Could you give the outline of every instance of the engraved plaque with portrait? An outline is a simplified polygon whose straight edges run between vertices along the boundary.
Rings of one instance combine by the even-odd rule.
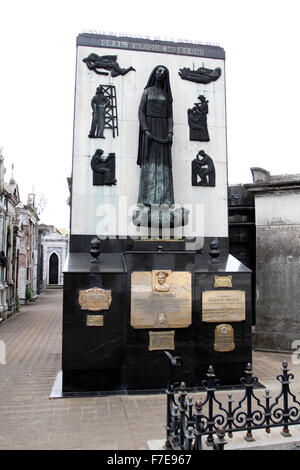
[[[245,320],[245,315],[246,311],[245,304],[245,292],[237,290],[219,290],[215,291],[206,291],[202,292],[202,321],[207,322],[214,322],[227,321],[236,322]]]
[[[215,337],[214,350],[220,352],[227,352],[231,351],[235,349],[234,336],[234,331],[232,326],[228,324],[221,324],[216,327],[215,332]]]
[[[188,327],[191,323],[192,307],[191,272],[179,272],[161,269],[147,272],[133,272],[131,275],[131,325],[135,328],[183,328]]]

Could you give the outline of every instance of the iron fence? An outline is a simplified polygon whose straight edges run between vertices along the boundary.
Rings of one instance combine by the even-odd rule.
[[[266,433],[270,433],[272,428],[282,426],[282,437],[290,436],[289,429],[290,425],[300,424],[300,403],[290,389],[290,382],[295,376],[289,372],[287,361],[282,362],[282,373],[275,377],[281,385],[280,393],[273,398],[269,390],[265,389],[263,397],[257,397],[254,391],[257,387],[258,378],[253,375],[252,364],[246,365],[245,376],[241,378],[241,392],[243,396],[240,400],[234,400],[231,391],[227,396],[225,403],[221,402],[218,396],[220,392],[219,383],[212,366],[209,366],[206,379],[200,384],[203,389],[204,398],[194,401],[193,397],[188,395],[185,382],[174,384],[173,377],[175,367],[181,366],[182,362],[181,358],[172,356],[169,352],[164,351],[170,361],[170,370],[167,391],[166,447],[175,450],[199,450],[203,449],[202,440],[203,436],[207,436],[207,444],[218,450],[223,450],[226,443],[225,438],[226,433],[230,439],[236,431],[245,431],[245,440],[254,441],[252,431],[256,429],[265,429]]]

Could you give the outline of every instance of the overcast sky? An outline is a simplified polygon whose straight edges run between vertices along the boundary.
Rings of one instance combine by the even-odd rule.
[[[76,36],[85,30],[155,36],[165,39],[186,39],[218,43],[226,52],[226,83],[229,183],[252,182],[250,167],[259,166],[269,170],[272,174],[299,173],[300,101],[299,1],[235,0],[194,1],[152,0],[77,1],[11,0],[2,3],[0,14],[0,144],[3,148],[7,181],[11,174],[11,164],[14,163],[14,177],[18,183],[22,200],[26,202],[28,193],[34,188],[38,200],[43,194],[48,200],[41,217],[42,222],[68,228],[69,218],[67,177],[71,175]]]

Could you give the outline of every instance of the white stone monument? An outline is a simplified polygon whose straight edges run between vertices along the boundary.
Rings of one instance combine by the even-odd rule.
[[[227,165],[224,50],[218,47],[105,37],[96,35],[82,34],[78,37],[77,54],[72,188],[71,229],[71,249],[74,236],[97,236],[140,237],[147,236],[147,227],[135,227],[132,221],[132,214],[137,204],[140,174],[140,168],[137,164],[139,133],[139,122],[138,115],[140,100],[150,74],[157,65],[161,64],[168,68],[173,99],[173,120],[174,120],[172,153],[175,206],[186,208],[189,212],[188,224],[183,227],[177,227],[174,232],[174,237],[198,237],[198,250],[203,244],[203,237],[224,239],[228,238],[227,207]],[[115,87],[116,97],[118,130],[114,136],[111,129],[104,129],[104,139],[88,138],[92,116],[91,101],[99,85]],[[187,110],[192,108],[200,95],[204,95],[208,101],[209,111],[207,118],[207,125],[210,137],[210,142],[190,141]],[[111,186],[93,186],[93,179],[91,169],[91,159],[99,147],[104,151],[104,155],[115,154],[116,184]],[[191,186],[191,163],[200,150],[204,150],[214,160],[216,187]],[[115,55],[120,68],[132,66],[136,69],[112,78],[110,70],[100,69],[108,75],[100,75],[93,69],[89,69],[84,61],[91,54],[96,54],[101,57]],[[196,70],[203,67],[211,70],[220,69],[221,73],[218,79],[209,83],[197,83],[180,78],[179,69],[186,68]],[[152,237],[158,235],[153,227]]]

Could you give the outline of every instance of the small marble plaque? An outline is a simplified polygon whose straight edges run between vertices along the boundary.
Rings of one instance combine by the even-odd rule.
[[[100,310],[109,309],[112,299],[111,294],[111,290],[106,290],[96,287],[84,290],[80,290],[79,293],[78,301],[80,305],[82,310],[98,311]]]
[[[149,351],[156,350],[174,350],[175,348],[174,339],[175,335],[175,331],[171,331],[160,331],[156,332],[150,331],[149,334]]]
[[[102,327],[103,325],[104,318],[103,315],[87,315],[86,324],[86,326],[91,326]]]
[[[177,272],[163,269],[146,272],[133,272],[131,275],[131,325],[135,328],[183,328],[191,325],[192,313],[192,303],[191,272]]]
[[[202,321],[207,322],[216,322],[225,321],[236,322],[245,320],[245,292],[237,290],[218,290],[216,291],[206,291],[202,292]]]
[[[232,287],[232,277],[231,275],[227,276],[217,276],[217,274],[214,278],[214,287],[216,288],[223,287]]]
[[[234,331],[232,326],[228,324],[221,324],[216,327],[215,332],[215,337],[214,350],[220,352],[227,352],[231,351],[235,349],[234,336]]]

